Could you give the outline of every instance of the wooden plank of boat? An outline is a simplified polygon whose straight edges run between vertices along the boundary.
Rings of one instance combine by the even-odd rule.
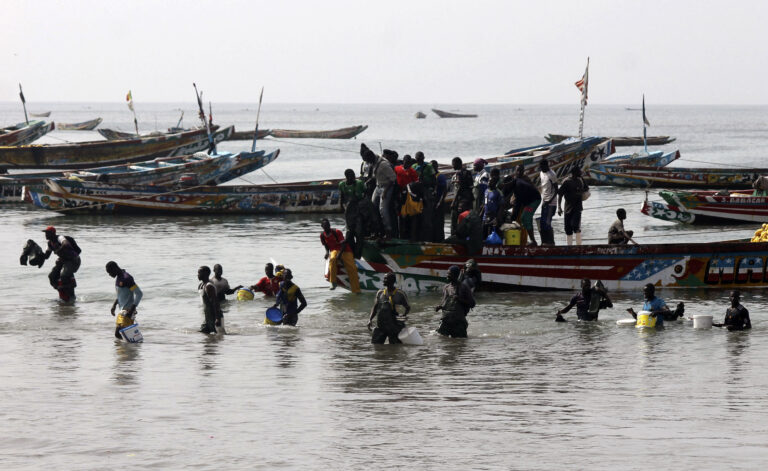
[[[709,191],[661,191],[659,194],[667,204],[659,203],[655,206],[650,204],[644,214],[661,219],[668,215],[661,207],[668,210],[674,210],[692,215],[689,221],[677,218],[680,222],[695,223],[724,224],[749,223],[763,223],[768,222],[768,196],[756,196],[750,191],[737,192]]]
[[[28,144],[41,137],[55,128],[54,122],[47,122],[40,120],[34,120],[27,123],[20,123],[0,129],[0,146],[15,146]]]
[[[349,139],[354,137],[366,130],[369,127],[366,125],[358,125],[334,130],[318,131],[297,130],[279,129],[274,129],[270,130],[270,136],[277,138],[305,138],[328,139]]]
[[[35,117],[49,117],[51,113],[51,111],[48,111],[44,112],[34,113],[30,112],[30,116]]]
[[[479,116],[476,114],[467,114],[448,112],[437,109],[433,109],[431,110],[441,118],[475,118]]]
[[[615,137],[611,137],[616,147],[630,146],[641,146],[645,144],[642,136],[637,137],[617,136]],[[676,140],[676,137],[664,136],[649,136],[647,139],[647,145],[654,146],[664,145],[672,142]],[[567,139],[577,137],[575,136],[554,134],[550,133],[545,136],[546,141],[554,143],[560,142]]]
[[[249,141],[253,139],[254,132],[253,130],[245,131],[235,131],[231,134],[233,135],[227,140],[247,140]],[[270,135],[270,130],[266,129],[260,131],[259,129],[257,139],[262,139]]]
[[[102,118],[99,117],[91,120],[77,123],[58,123],[56,127],[60,130],[93,130],[102,122]]]
[[[390,272],[396,273],[398,288],[412,292],[439,292],[445,284],[445,274],[451,265],[463,266],[470,258],[474,258],[483,274],[483,289],[492,290],[578,290],[582,279],[600,280],[611,292],[620,291],[638,292],[648,282],[658,287],[690,289],[743,289],[768,287],[768,243],[754,243],[739,241],[628,245],[539,246],[535,247],[505,246],[483,246],[481,253],[470,255],[460,246],[436,243],[413,243],[397,240],[376,242],[366,241],[361,258],[357,263],[361,289],[372,291],[381,288],[384,275]],[[347,287],[346,275],[340,266],[341,285]]]
[[[673,188],[696,189],[744,189],[751,188],[752,183],[758,176],[768,174],[768,168],[742,168],[738,169],[718,168],[693,168],[671,167],[662,168],[652,167],[597,164],[589,167],[589,176],[602,184],[616,186],[642,188]]]
[[[205,130],[194,130],[187,132],[159,136],[116,141],[93,141],[73,143],[17,146],[13,147],[6,146],[0,147],[0,168],[73,169],[133,162],[159,157],[192,153],[207,146],[207,135]],[[196,147],[196,150],[188,150]]]
[[[152,185],[157,186],[178,184],[182,176],[193,175],[196,183],[206,185],[217,185],[227,182],[258,169],[274,161],[279,156],[279,150],[268,152],[261,150],[255,152],[225,153],[210,155],[203,153],[178,157],[164,158],[130,164],[94,168],[80,171],[27,173],[0,177],[0,203],[19,202],[23,193],[22,189],[26,187],[31,190],[42,191],[45,179],[67,179],[126,185]]]

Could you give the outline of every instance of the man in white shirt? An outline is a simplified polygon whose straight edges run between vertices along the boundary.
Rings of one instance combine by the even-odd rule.
[[[542,160],[539,165],[540,171],[540,190],[542,198],[540,224],[540,232],[542,245],[555,245],[554,235],[554,231],[552,227],[552,220],[557,208],[557,198],[558,182],[556,174],[550,168],[547,160]]]

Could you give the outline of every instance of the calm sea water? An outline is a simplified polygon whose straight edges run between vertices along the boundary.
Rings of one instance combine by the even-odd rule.
[[[628,306],[639,308],[641,293],[620,293],[598,323],[553,323],[555,311],[566,304],[572,293],[479,293],[467,340],[444,339],[433,333],[440,319],[431,308],[439,301],[435,295],[412,296],[410,322],[423,334],[425,346],[371,346],[366,324],[373,296],[330,290],[322,277],[324,251],[319,242],[319,216],[297,217],[186,217],[64,216],[21,205],[1,206],[0,371],[1,422],[0,459],[3,469],[110,469],[121,466],[155,469],[357,469],[378,465],[407,469],[724,469],[757,469],[768,459],[766,423],[768,380],[761,361],[768,355],[768,313],[764,291],[749,291],[742,297],[755,325],[751,332],[697,331],[683,321],[654,333],[616,326]],[[515,147],[541,143],[546,132],[573,133],[577,127],[578,106],[438,106],[481,114],[476,120],[413,119],[423,105],[266,105],[262,110],[260,127],[329,129],[364,123],[371,127],[354,141],[264,141],[264,148],[280,147],[282,156],[265,170],[277,182],[339,177],[345,168],[359,167],[359,142],[411,154],[420,149],[430,158],[493,156]],[[767,166],[761,150],[768,135],[768,107],[649,107],[650,134],[675,135],[684,159],[677,166]],[[224,310],[229,336],[206,337],[196,331],[203,319],[196,278],[197,266],[220,263],[231,285],[255,283],[270,259],[290,266],[309,303],[296,329],[261,325],[269,301],[229,302]],[[627,227],[636,230],[638,242],[711,241],[749,236],[755,228],[684,227],[647,218],[638,213],[644,191],[596,188],[584,214],[584,238],[602,242],[619,204],[628,209]],[[75,306],[60,305],[46,280],[50,263],[41,269],[19,266],[18,257],[26,238],[43,242],[41,230],[49,224],[76,238],[83,251]],[[115,260],[132,274],[145,293],[138,316],[145,343],[131,346],[113,340],[113,280],[103,271],[107,260]],[[123,104],[29,104],[30,111],[54,110],[51,119],[70,123],[103,116],[103,126],[131,130],[132,118]],[[635,135],[641,133],[639,113],[621,107],[589,106],[584,132],[592,134]],[[659,291],[668,302],[686,301],[688,314],[711,313],[720,319],[728,304],[726,291]],[[189,104],[136,104],[142,131],[175,125],[181,106],[190,126],[196,113]],[[254,125],[256,104],[215,106],[213,120],[245,129]],[[97,133],[55,132],[41,142],[84,140],[98,138]],[[24,118],[17,104],[0,103],[0,123],[12,123]],[[271,179],[258,171],[239,182],[267,183]],[[243,150],[249,143],[227,142],[220,149]]]

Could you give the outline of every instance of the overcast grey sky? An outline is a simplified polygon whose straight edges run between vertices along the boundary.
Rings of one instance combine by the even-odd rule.
[[[192,80],[205,90],[206,99],[221,102],[256,102],[262,84],[270,102],[397,103],[572,103],[579,100],[574,82],[580,78],[590,55],[590,104],[637,104],[642,93],[654,104],[768,104],[766,77],[768,54],[768,1],[584,1],[455,1],[451,0],[323,1],[113,1],[2,0],[0,23],[0,102],[17,100],[17,82],[23,83],[28,101],[121,101],[130,88],[136,101],[189,101]]]

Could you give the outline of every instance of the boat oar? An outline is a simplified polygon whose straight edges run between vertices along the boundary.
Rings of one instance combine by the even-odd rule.
[[[262,87],[260,95],[258,107],[257,112],[257,116],[255,126],[254,134],[252,144],[251,152],[255,152],[257,138],[258,136],[258,129],[260,113],[262,102],[264,87]]]
[[[19,95],[23,105],[24,112],[26,124],[30,124],[29,123],[25,102],[25,98],[23,93],[21,84],[19,82],[19,87],[20,91]]]

